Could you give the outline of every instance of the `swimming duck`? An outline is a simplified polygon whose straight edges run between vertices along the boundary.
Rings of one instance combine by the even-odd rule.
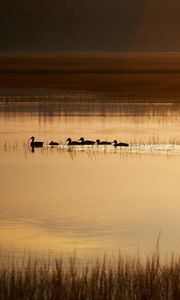
[[[129,144],[120,142],[121,143],[117,143],[117,140],[114,140],[112,144],[116,147],[118,146],[122,146],[126,147],[130,145]]]
[[[98,145],[110,145],[113,143],[106,141],[100,141],[98,138],[96,141],[97,146]]]
[[[31,138],[32,141],[31,141],[30,145],[32,148],[37,147],[43,147],[43,142],[37,141],[35,141],[35,137],[33,135]]]
[[[82,146],[83,145],[93,145],[96,143],[94,141],[88,140],[84,140],[84,139],[82,136],[79,140]]]
[[[49,145],[54,146],[58,146],[60,144],[57,142],[51,141],[49,144]]]
[[[78,141],[72,141],[71,138],[68,138],[66,141],[68,146],[69,145],[80,145],[82,144]]]

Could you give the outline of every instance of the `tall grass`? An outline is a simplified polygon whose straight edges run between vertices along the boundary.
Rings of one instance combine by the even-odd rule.
[[[120,299],[124,300],[128,299],[139,300],[156,300],[180,299],[180,257],[176,257],[172,255],[171,259],[163,263],[160,260],[159,251],[143,260],[137,257],[126,257],[121,255],[116,259],[105,258],[98,259],[93,263],[88,263],[82,264],[75,258],[70,258],[68,264],[61,258],[55,258],[50,262],[45,261],[29,260],[21,264],[15,263],[1,265],[0,270],[0,299],[3,300],[36,300],[67,300],[87,300],[112,300]]]

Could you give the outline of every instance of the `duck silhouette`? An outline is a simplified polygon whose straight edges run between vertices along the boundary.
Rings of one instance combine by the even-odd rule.
[[[35,137],[33,136],[31,137],[31,141],[30,145],[32,148],[39,147],[43,147],[43,142],[39,141],[35,141]]]
[[[114,140],[112,144],[115,146],[113,147],[125,146],[123,147],[128,147],[129,145],[130,144],[119,142],[121,143],[117,143],[117,140]]]
[[[100,145],[110,145],[113,143],[106,141],[101,141],[98,139],[97,139],[95,144]]]
[[[83,145],[93,145],[96,143],[94,141],[88,140],[84,140],[84,139],[82,136],[79,140],[82,146]]]
[[[68,146],[69,145],[80,145],[82,144],[78,141],[72,141],[71,138],[68,138],[66,141]]]
[[[54,146],[58,146],[60,144],[57,142],[51,141],[49,144],[49,145]]]

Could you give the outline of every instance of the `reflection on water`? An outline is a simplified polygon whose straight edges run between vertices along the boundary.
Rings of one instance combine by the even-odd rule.
[[[93,100],[87,101],[87,99],[82,98],[78,101],[67,101],[67,99],[59,101],[50,101],[46,102],[42,101],[25,102],[9,101],[0,101],[0,112],[7,116],[8,114],[19,115],[20,113],[37,115],[46,119],[46,117],[63,116],[88,115],[92,116],[92,114],[101,116],[112,115],[130,116],[132,117],[141,116],[145,115],[146,117],[159,116],[168,117],[169,115],[174,116],[178,116],[180,112],[180,105],[173,103],[128,103],[122,103],[117,100],[102,100],[97,101],[97,99]]]
[[[144,251],[152,250],[159,232],[162,231],[161,242],[161,248],[163,252],[179,250],[179,236],[180,220],[179,211],[180,143],[180,111],[178,106],[170,105],[136,105],[104,104],[89,103],[89,110],[85,111],[83,106],[72,106],[67,103],[54,103],[50,105],[42,103],[6,104],[0,104],[0,180],[1,184],[0,195],[0,234],[2,247],[10,253],[14,252],[20,255],[26,248],[30,249],[33,253],[50,251],[71,253],[73,248],[77,248],[79,253],[85,257],[92,257],[104,252],[115,252],[119,250],[130,252],[136,252],[138,247]],[[69,136],[78,140],[82,135],[89,139],[115,140],[131,143],[129,148],[116,148],[112,146],[87,146],[69,147],[64,143]],[[32,135],[43,141],[45,146],[32,152],[29,143]],[[52,139],[61,143],[58,147],[51,147],[47,145]],[[108,106],[112,109],[108,114]]]

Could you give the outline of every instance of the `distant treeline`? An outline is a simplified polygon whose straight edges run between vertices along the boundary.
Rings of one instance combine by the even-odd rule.
[[[95,98],[97,96],[101,100],[109,98],[110,101],[115,98],[121,102],[131,101],[134,102],[179,102],[180,96],[180,54],[167,53],[165,54],[126,53],[98,53],[94,54],[80,53],[66,53],[62,54],[44,53],[31,53],[7,54],[0,54],[0,96],[27,96],[33,97],[37,96],[66,98],[70,97],[71,99],[87,97]]]

